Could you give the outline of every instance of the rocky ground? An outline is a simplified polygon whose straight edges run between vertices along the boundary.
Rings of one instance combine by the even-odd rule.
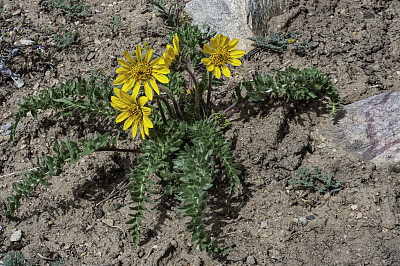
[[[1,218],[0,225],[5,229],[0,244],[0,261],[11,251],[18,251],[37,265],[49,265],[63,258],[68,265],[317,265],[400,265],[400,174],[377,169],[373,163],[364,162],[328,142],[322,131],[333,121],[321,101],[296,104],[283,101],[271,101],[258,104],[234,116],[225,135],[232,143],[237,162],[242,170],[240,187],[230,207],[218,199],[218,191],[212,191],[206,222],[211,236],[216,244],[233,246],[233,250],[226,256],[209,257],[190,242],[190,235],[184,231],[186,219],[176,213],[178,202],[165,196],[160,186],[152,199],[155,203],[146,214],[140,247],[134,247],[126,223],[129,218],[130,195],[123,188],[130,167],[134,167],[135,156],[108,152],[87,156],[74,165],[67,164],[60,176],[51,178],[52,189],[41,187],[17,210],[22,222],[14,223]],[[4,61],[12,48],[19,47],[21,52],[6,63],[26,84],[21,88],[15,87],[12,80],[0,77],[0,126],[0,196],[2,203],[12,192],[12,182],[20,180],[20,175],[12,174],[35,167],[36,155],[50,152],[54,140],[83,138],[93,132],[113,128],[114,132],[122,128],[111,123],[104,128],[94,120],[64,117],[52,110],[40,112],[37,120],[30,116],[21,120],[15,144],[9,143],[6,128],[12,121],[23,98],[34,96],[48,86],[52,87],[80,76],[88,78],[93,69],[113,78],[123,49],[133,52],[136,44],[148,43],[158,53],[162,53],[167,43],[165,35],[170,30],[156,13],[146,8],[146,1],[111,1],[87,0],[91,16],[70,20],[59,11],[45,12],[38,1],[4,0],[0,21],[2,33],[9,28],[15,29],[0,41],[0,56]],[[254,70],[273,74],[274,69],[314,67],[330,76],[340,96],[340,104],[345,105],[385,92],[398,91],[400,64],[400,1],[364,0],[297,1],[288,0],[283,15],[299,10],[282,28],[275,25],[282,17],[274,17],[269,24],[270,30],[281,33],[294,31],[302,42],[313,42],[314,46],[302,56],[290,51],[280,54],[265,50],[242,62],[243,66],[232,69],[232,78],[224,80],[224,84],[216,89],[212,96],[225,106],[229,104],[229,95],[243,77],[250,79]],[[300,167],[315,167],[347,183],[341,191],[331,194],[297,189],[287,183]],[[63,33],[62,26],[75,40],[66,49],[56,49],[55,35]],[[117,143],[119,147],[138,147],[141,140],[125,132]],[[23,40],[33,40],[37,35],[48,56],[41,59],[37,46],[24,44]],[[117,16],[121,16],[121,26],[113,31],[105,25]],[[22,231],[19,241],[10,241],[15,231]],[[1,213],[6,205],[1,203]]]

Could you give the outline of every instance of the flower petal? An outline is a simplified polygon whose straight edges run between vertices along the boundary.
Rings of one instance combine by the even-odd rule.
[[[219,33],[216,38],[217,43],[218,47],[221,47],[222,42],[222,38],[225,37],[220,33]]]
[[[219,67],[215,67],[213,71],[216,78],[219,79],[221,76],[221,72]]]
[[[175,54],[174,48],[172,46],[168,45],[167,44],[167,48],[166,52],[167,56],[171,58],[172,59],[174,59],[176,55]]]
[[[149,128],[145,126],[147,125],[144,124],[144,121],[142,121],[143,127],[145,131],[145,134],[148,135],[149,135]]]
[[[136,104],[136,98],[132,98],[127,92],[123,91],[121,91],[120,95],[121,95],[120,99],[128,105],[131,105],[132,103]]]
[[[120,98],[120,94],[121,90],[119,88],[115,87],[113,89],[115,95]]]
[[[126,76],[124,75],[120,75],[114,80],[113,84],[115,85],[119,85],[123,84],[126,80]]]
[[[169,81],[169,79],[164,75],[156,73],[154,73],[151,75],[159,81],[159,82],[164,83],[168,83]]]
[[[120,58],[117,60],[118,62],[121,66],[129,68],[132,67],[132,64],[131,64]]]
[[[179,54],[179,39],[177,34],[175,34],[173,40],[173,44],[175,49],[174,49],[177,53],[178,56]]]
[[[238,66],[242,65],[241,61],[237,59],[232,58],[228,60],[228,64],[229,63],[234,66]]]
[[[143,82],[144,84],[144,89],[146,97],[149,97],[147,98],[151,101],[153,98],[153,91],[148,82],[149,81],[145,81]]]
[[[133,64],[136,64],[136,62],[130,54],[125,50],[124,51],[124,55],[126,59],[128,59],[129,62]],[[118,62],[122,65],[119,61]]]
[[[117,123],[121,122],[129,117],[129,113],[127,112],[122,112],[122,113],[118,115],[116,119],[116,123]]]
[[[157,58],[150,63],[149,65],[150,67],[154,66],[159,63],[159,62],[162,58],[163,57],[159,57]]]
[[[137,134],[137,130],[138,126],[137,128],[138,122],[139,121],[134,121],[134,122],[132,126],[132,135],[134,138]]]
[[[117,67],[116,73],[121,75],[125,75],[129,73],[129,69],[125,67],[119,67],[118,69]]]
[[[142,108],[142,113],[147,116],[151,114],[151,108],[147,107],[142,107],[141,110]]]
[[[135,120],[132,116],[127,117],[129,118],[124,122],[123,130],[125,130],[129,128]]]
[[[126,103],[122,100],[121,99],[114,96],[111,96],[111,102],[115,105],[119,106],[120,108],[124,108],[128,107],[128,104]]]
[[[139,44],[137,44],[136,49],[136,54],[137,60],[138,62],[142,62],[141,49]]]
[[[228,50],[229,51],[236,49],[236,48],[238,45],[238,39],[236,38],[234,39],[228,43],[227,47],[226,47]]]
[[[111,106],[116,109],[120,111],[124,111],[128,110],[128,106],[127,108],[126,105],[121,105],[114,103],[116,102],[111,102]]]
[[[147,97],[143,96],[142,95],[139,99],[138,103],[140,107],[142,107],[146,104],[149,99]]]
[[[208,58],[202,58],[201,61],[204,65],[208,65],[211,64],[211,60]]]
[[[138,94],[140,89],[141,81],[137,81],[134,87],[132,92],[131,97],[136,99],[136,98]]]
[[[145,58],[145,62],[149,63],[152,57],[153,53],[153,49],[149,49],[146,53]]]
[[[244,54],[245,56],[245,51],[241,50],[232,50],[234,51],[230,51],[229,54],[231,58],[238,58],[243,56]]]
[[[215,66],[212,64],[210,64],[206,66],[206,68],[208,72],[212,72],[214,70]]]
[[[211,54],[213,51],[211,47],[207,44],[204,44],[203,49],[207,54]]]
[[[223,75],[227,76],[225,77],[230,77],[231,75],[230,74],[230,70],[224,65],[222,65],[221,68]]]
[[[145,139],[145,134],[144,136],[145,131],[144,133],[143,123],[141,120],[139,123],[141,134],[143,139]]]
[[[122,91],[129,92],[132,88],[134,84],[135,80],[133,79],[129,79],[128,82],[125,83],[122,88]]]
[[[158,65],[153,68],[153,73],[163,74],[167,74],[170,73],[170,68],[169,70],[166,66],[162,65]]]
[[[150,78],[150,84],[154,91],[159,95],[160,93],[159,94],[159,89],[157,84],[154,78],[152,78],[154,77]]]
[[[220,42],[220,46],[223,47],[227,46],[230,40],[228,37],[224,36],[222,36]]]
[[[213,37],[210,42],[211,46],[213,49],[217,49],[219,47],[218,44],[217,39]]]
[[[144,126],[148,128],[153,128],[153,124],[149,117],[148,116],[144,116],[143,118]]]

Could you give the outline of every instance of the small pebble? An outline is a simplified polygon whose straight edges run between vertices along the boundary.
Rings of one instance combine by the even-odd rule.
[[[107,225],[111,227],[112,226],[114,226],[114,221],[112,219],[108,218],[104,219],[103,218],[102,222]]]
[[[354,219],[350,221],[350,226],[355,227],[353,226],[357,225],[357,221]]]
[[[316,218],[312,215],[310,215],[305,218],[308,220],[313,220]]]
[[[232,247],[232,248],[236,246],[236,245],[232,240],[228,240],[226,243],[227,246]]]
[[[99,219],[104,216],[104,212],[100,209],[96,209],[94,212],[95,215],[97,219]]]
[[[308,222],[306,217],[299,217],[299,222],[303,225],[307,225]]]
[[[95,57],[95,53],[89,53],[87,57],[88,62],[89,61],[91,60]]]
[[[359,207],[355,204],[353,205],[350,206],[350,207],[353,211],[357,209]]]
[[[261,226],[260,224],[261,228],[266,228],[268,226],[268,222],[266,221],[261,222]]]
[[[359,212],[356,217],[356,219],[361,219],[363,216],[364,215],[360,212]]]
[[[256,264],[256,260],[254,256],[248,256],[246,259],[246,263],[249,265],[253,265]]]

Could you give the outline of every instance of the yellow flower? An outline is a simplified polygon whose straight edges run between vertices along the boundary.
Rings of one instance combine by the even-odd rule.
[[[175,60],[178,55],[179,57],[179,39],[177,34],[175,34],[173,38],[173,45],[175,46],[167,45],[167,49],[166,52],[163,53],[162,62],[160,62],[164,64],[169,68],[171,65],[173,60]]]
[[[141,84],[143,81],[145,94],[149,100],[153,100],[153,90],[159,95],[159,89],[156,82],[156,78],[160,83],[168,83],[169,79],[163,74],[168,74],[170,71],[166,65],[160,63],[161,58],[160,57],[150,62],[154,51],[151,49],[146,52],[144,60],[142,60],[141,49],[138,43],[136,47],[136,55],[137,61],[135,61],[131,55],[126,51],[124,49],[124,55],[128,61],[128,62],[119,58],[118,63],[123,67],[119,67],[115,72],[119,75],[114,82],[114,85],[119,85],[124,84],[122,88],[123,92],[129,92],[134,85],[132,96],[134,99],[138,95]]]
[[[224,64],[229,63],[234,66],[240,66],[242,63],[237,58],[242,57],[246,52],[242,50],[235,50],[238,45],[238,38],[231,40],[227,37],[219,33],[215,39],[214,36],[211,40],[211,48],[208,44],[204,44],[203,48],[206,53],[210,54],[210,58],[202,58],[201,62],[205,65],[208,72],[214,72],[215,77],[219,79],[221,76],[221,71],[226,77],[230,77],[230,71],[226,65]]]
[[[111,96],[111,106],[116,109],[123,112],[116,117],[116,124],[125,120],[123,128],[125,130],[132,126],[132,134],[134,138],[137,133],[137,128],[139,123],[140,131],[144,140],[145,138],[145,134],[149,136],[149,128],[153,128],[153,125],[151,121],[148,116],[149,116],[151,112],[151,108],[143,106],[147,103],[148,99],[147,97],[143,96],[139,98],[139,102],[136,101],[136,97],[132,97],[126,92],[115,87],[114,88],[114,92],[116,96]]]
[[[294,38],[292,38],[285,41],[289,44],[295,43],[298,41]]]
[[[194,86],[191,88],[186,90],[187,94],[189,94],[190,95],[192,91],[196,90],[195,89],[195,86]]]

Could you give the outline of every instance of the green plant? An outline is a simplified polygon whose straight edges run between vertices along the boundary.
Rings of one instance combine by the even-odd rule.
[[[165,0],[154,1],[152,0],[147,0],[149,4],[147,4],[147,7],[161,14],[162,18],[163,17],[166,24],[171,26],[175,26],[175,27],[179,26],[179,20],[181,9],[178,5],[178,1],[176,1],[175,5],[171,5],[167,12],[164,6],[165,6]]]
[[[230,189],[228,200],[231,198],[239,181],[237,165],[232,162],[233,157],[230,148],[230,144],[226,142],[219,127],[214,127],[212,121],[202,120],[189,125],[186,121],[172,120],[152,134],[149,140],[143,143],[141,150],[143,152],[137,163],[141,166],[131,170],[130,178],[132,182],[129,188],[133,200],[137,206],[130,208],[135,211],[128,223],[132,225],[131,229],[135,244],[138,244],[140,238],[139,229],[142,225],[143,212],[146,208],[144,203],[151,202],[146,194],[151,193],[151,187],[155,184],[149,177],[155,173],[162,181],[167,195],[175,195],[182,203],[178,210],[182,214],[192,218],[187,224],[187,231],[192,233],[192,241],[197,241],[201,250],[206,249],[208,254],[228,252],[229,248],[219,248],[213,245],[205,229],[203,221],[209,195],[208,190],[212,187],[215,177],[226,175],[230,181]]]
[[[212,31],[208,25],[203,25],[200,29],[197,25],[193,25],[187,22],[182,25],[178,27],[172,32],[168,33],[167,36],[169,43],[173,43],[172,42],[173,37],[176,33],[181,43],[186,45],[182,48],[182,53],[187,53],[190,58],[191,63],[191,67],[195,68],[199,67],[198,63],[202,55],[198,53],[199,48],[203,48],[204,44],[210,41],[211,37],[217,33],[214,31]]]
[[[33,266],[34,264],[32,260],[26,262],[24,255],[22,253],[14,252],[9,252],[3,263],[4,266]]]
[[[329,98],[328,106],[331,110],[331,114],[338,112],[339,102],[339,98],[337,90],[333,88],[333,83],[322,73],[314,68],[308,68],[301,70],[293,68],[289,68],[288,70],[284,71],[277,70],[275,76],[268,74],[262,75],[256,71],[252,81],[243,80],[236,89],[234,96],[235,100],[241,102],[248,100],[254,102],[267,99],[271,96],[275,98],[282,97],[288,101],[292,99],[298,101],[303,100],[307,101],[325,96]],[[246,90],[246,98],[240,97],[240,92],[244,86]]]
[[[312,47],[313,43],[311,42],[304,44],[299,44],[295,33],[291,31],[290,37],[285,37],[284,35],[280,35],[271,31],[269,34],[268,39],[263,36],[257,36],[248,38],[256,43],[257,47],[251,51],[246,55],[248,59],[249,58],[259,51],[264,50],[269,50],[281,53],[289,47],[291,46],[295,48],[295,51],[299,52],[303,52],[308,48]]]
[[[2,265],[7,266],[31,266],[35,265],[32,260],[29,260],[27,263],[23,254],[22,253],[14,252],[9,252],[6,257]],[[51,264],[51,266],[60,266],[65,264],[65,262],[64,258],[61,258],[61,259]]]
[[[59,110],[62,114],[67,116],[74,115],[75,111],[79,111],[81,115],[88,113],[90,118],[99,117],[102,123],[117,113],[113,108],[111,108],[109,100],[112,94],[111,85],[109,79],[100,80],[100,77],[92,76],[89,82],[81,78],[76,81],[70,80],[60,85],[56,89],[48,88],[42,91],[38,96],[31,98],[23,98],[23,103],[19,105],[19,109],[10,128],[11,131],[10,138],[13,142],[15,135],[17,126],[20,120],[30,112],[37,120],[37,110],[40,109],[45,110],[50,109]]]
[[[318,191],[322,193],[326,191],[330,192],[334,190],[340,189],[345,182],[344,180],[338,181],[334,181],[332,176],[328,175],[322,174],[318,168],[319,167],[314,167],[312,171],[308,168],[302,168],[297,171],[297,177],[292,178],[288,181],[290,185],[294,185],[298,184],[302,186],[307,188],[311,188]]]
[[[60,28],[60,29],[62,32],[63,33],[58,33],[54,38],[54,39],[57,44],[56,43],[56,47],[58,50],[62,50],[69,47],[75,40],[76,35],[72,32],[69,31],[69,32],[66,31],[64,26],[63,24]]]
[[[72,19],[76,18],[85,17],[90,15],[90,6],[85,6],[82,2],[81,0],[42,0],[40,3],[41,8],[46,11],[48,12],[52,11],[56,9],[60,10],[68,19]]]

